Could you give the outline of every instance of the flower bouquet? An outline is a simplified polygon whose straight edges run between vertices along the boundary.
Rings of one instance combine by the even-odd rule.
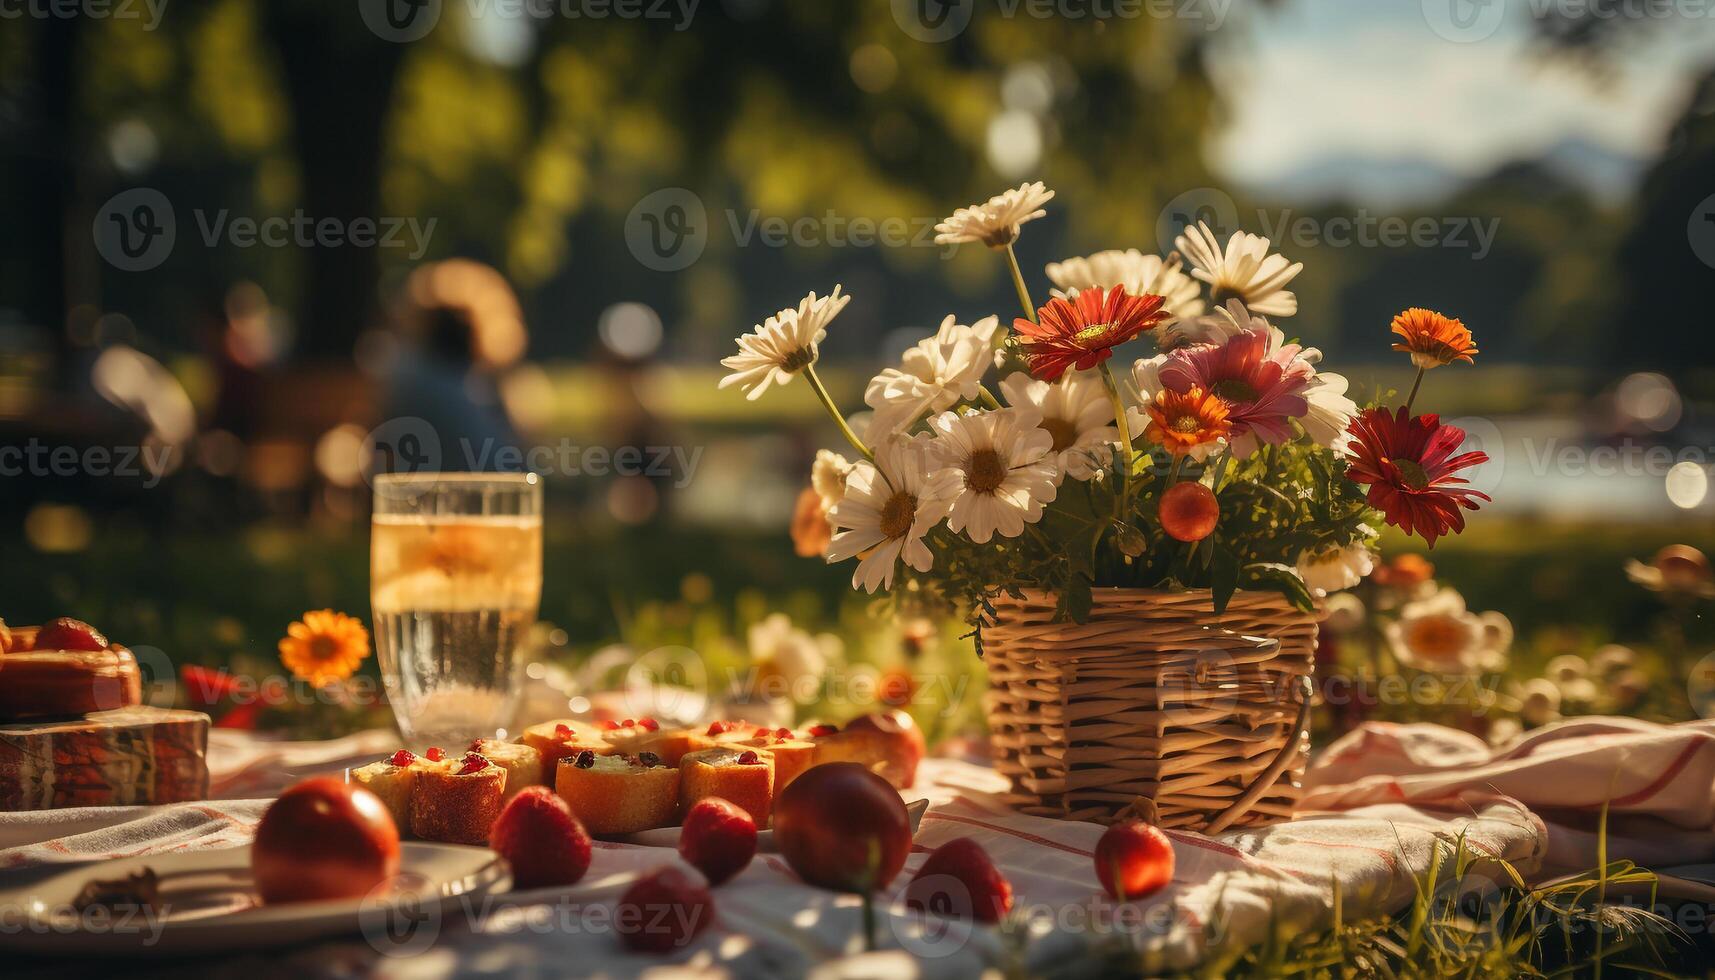
[[[1370,570],[1377,525],[1384,520],[1429,541],[1464,528],[1463,511],[1486,499],[1457,474],[1487,457],[1458,451],[1464,432],[1411,409],[1426,371],[1478,352],[1461,322],[1415,307],[1394,318],[1393,331],[1419,371],[1403,407],[1358,409],[1342,376],[1321,370],[1322,352],[1293,341],[1271,321],[1297,313],[1290,282],[1302,271],[1254,234],[1236,232],[1223,244],[1205,224],[1186,229],[1167,258],[1116,249],[1048,265],[1053,294],[1037,307],[1012,245],[1054,194],[1033,182],[957,212],[937,227],[939,244],[978,243],[1005,255],[1023,312],[1006,332],[992,315],[965,325],[954,315],[866,385],[867,421],[847,418],[816,375],[819,343],[850,297],[811,294],[741,337],[722,386],[738,385],[752,398],[803,375],[859,458],[820,452],[795,529],[814,527],[804,510],[819,509],[827,530],[826,560],[858,559],[852,585],[914,604],[959,609],[970,617],[991,678],[989,719],[998,755],[1029,810],[1102,820],[1143,799],[1167,825],[1210,827],[1284,814],[1302,757],[1318,594],[1353,586]],[[1114,350],[1147,335],[1156,350],[1115,371]]]

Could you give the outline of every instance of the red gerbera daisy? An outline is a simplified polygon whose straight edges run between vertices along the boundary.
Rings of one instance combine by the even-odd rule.
[[[1013,326],[1018,336],[1018,349],[1033,376],[1051,382],[1056,380],[1070,367],[1086,371],[1110,357],[1113,348],[1166,321],[1170,315],[1162,309],[1163,296],[1152,294],[1128,296],[1122,285],[1105,290],[1097,287],[1081,290],[1073,301],[1056,298],[1038,310],[1038,323],[1019,317]]]
[[[1395,415],[1384,408],[1365,409],[1349,427],[1353,437],[1347,476],[1358,484],[1369,486],[1368,503],[1385,513],[1386,521],[1409,533],[1419,533],[1432,548],[1438,535],[1462,532],[1465,521],[1459,509],[1478,510],[1474,497],[1489,502],[1490,496],[1462,485],[1468,481],[1454,475],[1457,471],[1486,462],[1489,457],[1479,450],[1451,456],[1464,440],[1466,432],[1455,426],[1442,424],[1434,413],[1411,418],[1402,406]]]

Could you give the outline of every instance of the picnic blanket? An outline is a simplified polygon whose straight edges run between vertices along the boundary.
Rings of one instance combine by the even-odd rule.
[[[1463,836],[1467,849],[1514,863],[1526,875],[1593,865],[1595,819],[1605,798],[1611,801],[1610,852],[1644,861],[1669,849],[1676,864],[1715,852],[1715,724],[1664,726],[1603,717],[1553,725],[1497,751],[1462,733],[1427,725],[1369,725],[1329,745],[1312,766],[1301,813],[1288,823],[1212,836],[1173,832],[1177,868],[1173,883],[1145,901],[1117,907],[1100,893],[1091,857],[1101,826],[1018,815],[1006,807],[1004,782],[992,770],[965,760],[926,759],[913,795],[931,800],[905,871],[880,899],[879,952],[862,954],[859,901],[805,886],[776,855],[764,855],[717,892],[718,923],[685,950],[665,961],[626,954],[603,926],[615,900],[636,874],[679,859],[670,849],[613,843],[598,846],[589,876],[572,888],[505,895],[480,902],[404,936],[336,942],[292,955],[228,959],[212,968],[231,975],[373,973],[380,976],[447,977],[535,972],[627,976],[662,966],[744,976],[971,976],[985,969],[1085,967],[1096,976],[1116,949],[1131,949],[1151,969],[1181,969],[1264,940],[1271,926],[1312,930],[1329,925],[1336,892],[1348,917],[1400,909],[1408,903],[1438,841]],[[268,801],[253,797],[176,806],[0,816],[0,867],[230,845],[245,842]],[[1009,938],[990,928],[952,926],[904,908],[903,887],[929,850],[959,835],[980,841],[1013,883],[1021,933]],[[215,795],[273,793],[298,778],[375,757],[394,743],[389,733],[374,732],[323,743],[268,743],[226,732],[211,748]]]

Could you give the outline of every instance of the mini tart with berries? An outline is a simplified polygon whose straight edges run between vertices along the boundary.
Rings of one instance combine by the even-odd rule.
[[[410,827],[417,837],[431,841],[478,845],[486,842],[490,828],[502,809],[507,771],[474,751],[460,758],[448,760],[445,764],[423,767],[417,774],[411,798]]]
[[[772,808],[775,773],[774,759],[767,752],[741,746],[722,747],[689,753],[681,760],[680,769],[682,776],[681,794],[684,809],[688,809],[704,798],[719,797],[727,800],[749,813],[759,829],[767,827]]]
[[[647,752],[634,756],[602,755],[586,750],[576,756],[560,760],[557,767],[555,789],[590,833],[601,836],[624,835],[671,825],[675,821],[680,795],[681,769],[665,765],[659,757]]]
[[[815,763],[816,746],[814,742],[799,738],[788,729],[780,728],[747,739],[738,744],[766,754],[773,759],[774,771],[774,783],[773,792],[777,795],[796,778]]]
[[[476,739],[470,747],[470,751],[475,752],[506,771],[504,801],[508,802],[515,796],[529,786],[545,784],[542,754],[530,745],[493,739]]]
[[[427,767],[444,767],[445,761],[432,762],[405,749],[401,749],[388,758],[348,771],[348,781],[367,788],[383,801],[390,812],[398,829],[403,833],[408,832],[411,825],[411,802],[418,774]]]
[[[542,759],[543,781],[548,784],[553,778],[558,762],[565,758],[574,758],[583,751],[591,751],[598,755],[609,755],[613,750],[601,728],[596,724],[568,719],[562,719],[527,727],[520,737],[520,742],[537,750]]]

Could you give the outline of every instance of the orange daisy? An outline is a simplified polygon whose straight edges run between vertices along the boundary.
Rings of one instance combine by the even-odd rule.
[[[1414,365],[1424,370],[1449,364],[1457,360],[1471,363],[1478,352],[1471,333],[1459,319],[1447,317],[1435,311],[1414,307],[1404,311],[1392,319],[1392,332],[1404,338],[1404,342],[1392,345],[1393,350],[1409,353]]]
[[[351,676],[370,652],[370,635],[360,621],[353,617],[330,610],[306,612],[301,620],[288,625],[287,636],[277,644],[281,661],[295,676],[319,688]]]
[[[1151,420],[1146,430],[1145,437],[1163,445],[1175,458],[1189,455],[1199,460],[1205,459],[1229,434],[1232,428],[1226,404],[1223,400],[1199,387],[1193,386],[1182,392],[1164,389],[1153,398],[1147,408]]]

